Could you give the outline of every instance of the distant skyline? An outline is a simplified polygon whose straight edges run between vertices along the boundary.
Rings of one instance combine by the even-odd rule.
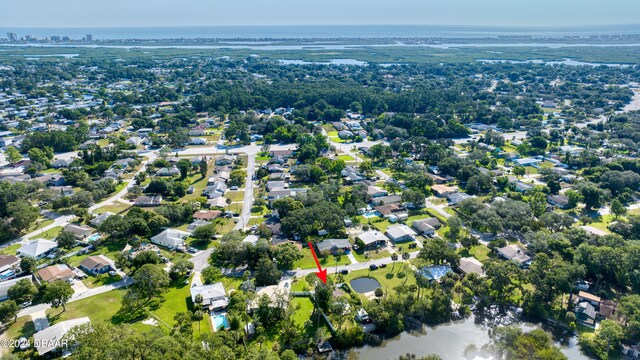
[[[554,27],[623,25],[640,23],[640,0],[401,0],[188,0],[118,0],[102,1],[80,0],[21,0],[4,2],[0,14],[0,27],[5,28],[55,28],[148,27],[279,25],[449,25],[531,27]]]

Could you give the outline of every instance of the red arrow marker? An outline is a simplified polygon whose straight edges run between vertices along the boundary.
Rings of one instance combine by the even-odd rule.
[[[320,279],[322,282],[326,284],[327,278],[327,271],[326,269],[322,269],[317,256],[314,250],[313,244],[310,242],[308,242],[308,245],[311,251],[319,271],[315,273]]]

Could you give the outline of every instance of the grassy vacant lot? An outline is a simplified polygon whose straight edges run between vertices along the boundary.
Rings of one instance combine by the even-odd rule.
[[[56,226],[46,231],[37,233],[36,235],[31,237],[31,239],[39,238],[50,239],[54,239],[60,233],[63,228],[62,226]]]
[[[26,231],[27,233],[35,231],[39,229],[47,226],[53,223],[55,221],[51,219],[40,219],[35,223]]]
[[[310,250],[307,248],[303,248],[301,253],[305,256],[294,263],[294,269],[298,268],[303,269],[316,268],[316,265]],[[325,258],[319,256],[319,262],[323,268],[328,267],[335,267],[336,265],[335,257],[331,255]],[[342,255],[338,261],[338,265],[346,265],[351,264],[350,260],[346,255]]]
[[[384,292],[391,292],[396,287],[400,285],[411,285],[416,283],[415,275],[409,266],[400,262],[396,262],[395,265],[389,264],[386,268],[382,268],[372,271],[368,269],[350,272],[348,275],[344,276],[344,283],[349,284],[351,280],[362,277],[368,277],[375,278],[381,285]]]
[[[483,263],[487,261],[495,256],[487,246],[481,244],[471,247],[470,251],[462,250],[460,251],[460,255],[465,257],[469,256],[473,256],[478,260]]]
[[[116,214],[120,214],[124,213],[132,207],[132,205],[120,202],[116,202],[115,204],[104,206],[99,208],[94,211],[92,211],[96,214],[101,214],[106,212],[110,212]]]
[[[62,308],[54,309],[50,309],[46,310],[47,317],[52,325],[60,321],[75,319],[81,317],[89,317],[93,323],[104,322],[113,322],[112,318],[120,308],[123,295],[127,290],[119,289],[100,294],[66,304],[66,312]]]
[[[355,158],[349,155],[339,155],[338,158],[346,162],[354,162],[355,160]]]
[[[367,251],[368,256],[370,257],[366,258],[364,253],[362,252],[357,251],[353,251],[354,256],[358,261],[359,262],[366,262],[370,260],[374,260],[388,257],[392,256],[390,252],[386,250],[375,250],[371,251]]]
[[[231,199],[232,202],[238,202],[243,201],[244,197],[244,191],[228,191],[225,195],[224,197],[230,199]]]

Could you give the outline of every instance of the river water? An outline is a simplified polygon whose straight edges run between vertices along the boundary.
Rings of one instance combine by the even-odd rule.
[[[465,349],[472,344],[479,348],[490,342],[489,331],[490,327],[481,324],[477,317],[473,315],[463,320],[455,321],[432,328],[427,326],[423,333],[409,333],[405,332],[393,338],[386,340],[379,346],[367,346],[351,350],[348,354],[348,359],[358,359],[377,360],[396,359],[400,356],[408,353],[417,355],[418,357],[432,354],[436,354],[447,360],[467,359],[472,360],[493,360],[491,356],[475,354],[465,358]],[[577,344],[577,340],[574,336],[561,340],[554,337],[556,344],[570,360],[588,360],[589,358],[582,354]],[[525,331],[529,331],[541,327],[540,325],[523,322],[516,323]]]

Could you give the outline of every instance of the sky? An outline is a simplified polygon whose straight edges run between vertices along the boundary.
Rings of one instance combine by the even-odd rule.
[[[61,28],[192,26],[248,25],[367,25],[371,24],[521,26],[550,27],[640,24],[640,0],[5,0],[0,7],[0,25],[4,28],[12,27]]]

